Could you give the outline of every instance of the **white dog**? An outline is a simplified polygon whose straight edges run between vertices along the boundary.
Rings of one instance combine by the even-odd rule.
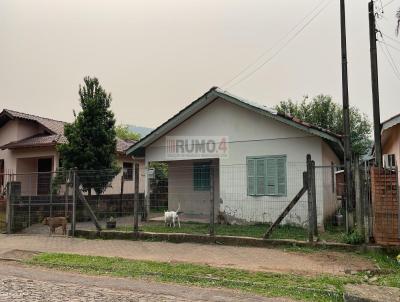
[[[181,227],[180,224],[179,213],[180,207],[180,203],[176,211],[165,211],[164,214],[165,226],[174,227],[177,220],[179,228]]]

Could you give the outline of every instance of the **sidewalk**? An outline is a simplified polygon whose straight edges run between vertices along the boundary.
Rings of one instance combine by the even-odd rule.
[[[186,243],[177,244],[165,242],[130,241],[114,240],[90,240],[75,238],[53,237],[38,235],[0,235],[0,256],[6,252],[9,256],[11,250],[21,250],[43,252],[52,252],[125,258],[139,260],[149,260],[167,262],[182,262],[204,264],[220,267],[224,267],[258,271],[294,273],[311,275],[316,274],[329,274],[340,275],[348,271],[371,270],[375,268],[372,262],[352,254],[329,251],[317,252],[306,254],[289,252],[279,249],[275,249],[248,247],[237,247],[218,245],[206,245]]]

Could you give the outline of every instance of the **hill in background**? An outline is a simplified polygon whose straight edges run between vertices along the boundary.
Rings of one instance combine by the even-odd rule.
[[[141,134],[140,135],[142,139],[144,137],[152,131],[154,130],[154,129],[146,127],[139,126],[133,125],[128,125],[128,129],[133,132]]]

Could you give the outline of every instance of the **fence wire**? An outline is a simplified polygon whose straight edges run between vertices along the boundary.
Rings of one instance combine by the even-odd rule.
[[[209,234],[211,223],[216,235],[262,237],[269,227],[280,215],[303,186],[303,174],[307,168],[306,163],[287,162],[282,170],[274,162],[262,163],[253,171],[248,164],[224,165],[216,161],[183,161],[166,163],[157,166],[153,173],[139,174],[138,211],[140,231],[170,233]],[[103,230],[132,231],[134,226],[135,176],[134,169],[120,173],[110,170],[13,174],[6,176],[11,215],[10,231],[15,232],[39,234],[48,234],[48,227],[42,224],[45,217],[65,217],[68,221],[68,229],[75,220],[75,230],[96,230],[94,218]],[[341,178],[341,168],[337,166],[325,166],[315,168],[316,208],[318,229],[324,240],[337,240],[344,233],[343,182]],[[308,218],[308,197],[306,192],[284,218],[270,238],[307,240]],[[176,211],[179,217],[174,226],[164,219],[167,211]],[[78,191],[82,192],[84,200],[79,199]]]

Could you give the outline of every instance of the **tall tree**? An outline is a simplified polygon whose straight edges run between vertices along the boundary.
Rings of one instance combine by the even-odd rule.
[[[396,14],[397,21],[396,34],[399,35],[400,27],[400,8],[399,8]]]
[[[291,115],[309,123],[331,131],[338,134],[343,134],[343,126],[342,109],[338,104],[333,101],[331,96],[325,95],[318,95],[310,100],[306,95],[301,102],[294,102],[291,100],[283,101],[275,108],[279,112]],[[352,150],[353,154],[361,156],[367,154],[371,147],[371,141],[370,137],[371,133],[371,123],[366,115],[360,112],[358,108],[352,107],[350,109],[350,122],[351,126],[350,133],[352,144]]]
[[[62,165],[65,170],[77,168],[83,190],[90,193],[92,188],[98,195],[104,192],[108,185],[120,170],[117,166],[115,154],[116,148],[116,135],[114,114],[110,109],[110,105],[112,100],[111,95],[106,92],[99,83],[98,78],[84,77],[84,85],[79,87],[80,104],[82,109],[75,117],[75,122],[65,125],[65,130],[64,132],[68,142],[58,147],[62,161]]]
[[[140,140],[141,136],[139,133],[134,132],[129,129],[128,125],[125,125],[121,124],[117,126],[116,127],[116,134],[118,138],[125,140],[132,140],[136,141]]]

